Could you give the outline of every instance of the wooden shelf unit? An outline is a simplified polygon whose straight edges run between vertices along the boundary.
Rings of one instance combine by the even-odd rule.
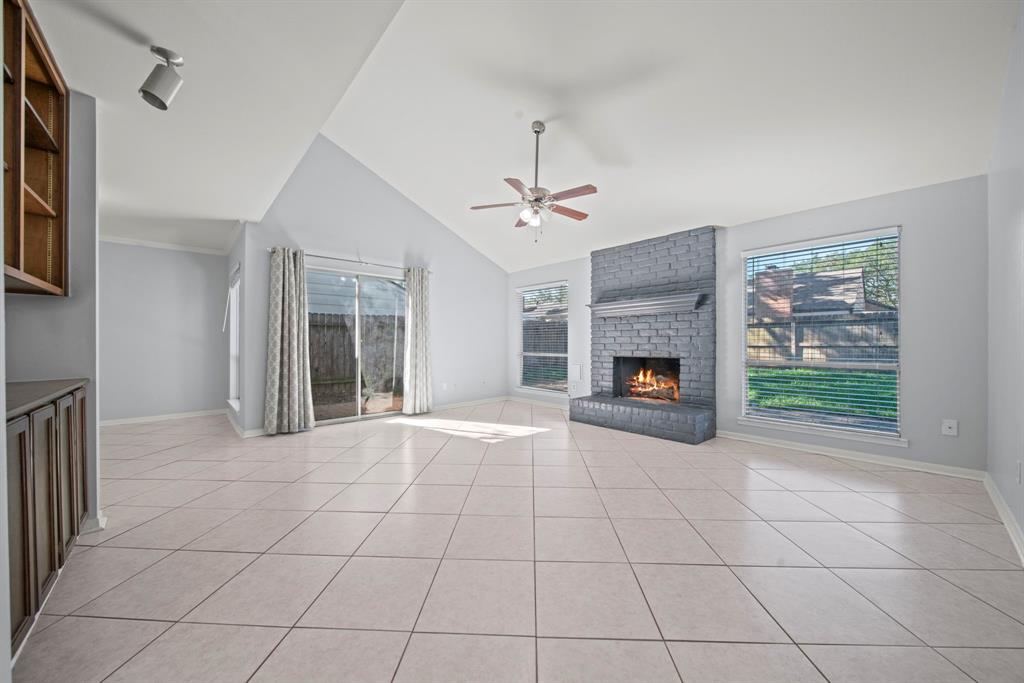
[[[4,174],[4,279],[6,292],[66,296],[68,292],[67,151],[68,129],[68,89],[26,0],[3,0],[4,132],[3,148]]]

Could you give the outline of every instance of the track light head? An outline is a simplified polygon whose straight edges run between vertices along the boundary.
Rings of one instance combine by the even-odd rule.
[[[166,48],[151,45],[150,52],[165,63],[156,65],[140,88],[139,93],[145,101],[154,107],[161,110],[167,110],[182,84],[183,80],[174,68],[183,66],[184,60],[180,55]]]

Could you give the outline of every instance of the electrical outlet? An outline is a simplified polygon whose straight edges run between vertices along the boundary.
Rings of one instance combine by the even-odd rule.
[[[955,437],[958,436],[958,421],[954,419],[943,419],[941,426],[941,434],[945,436],[951,436]]]

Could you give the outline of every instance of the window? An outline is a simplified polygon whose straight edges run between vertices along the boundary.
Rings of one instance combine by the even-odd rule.
[[[568,287],[566,282],[520,288],[521,345],[520,386],[528,388],[567,393],[568,317]]]
[[[232,275],[229,286],[226,317],[226,324],[229,337],[229,375],[228,402],[237,412],[240,408],[240,400],[239,377],[240,372],[239,327],[240,314],[239,309],[240,268],[236,267]]]
[[[745,416],[899,436],[899,234],[894,228],[809,246],[746,255],[744,411]]]

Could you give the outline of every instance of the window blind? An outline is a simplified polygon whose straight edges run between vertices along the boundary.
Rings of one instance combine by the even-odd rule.
[[[899,435],[899,234],[893,231],[833,243],[745,257],[746,285],[744,415],[829,427]]]
[[[524,387],[567,393],[568,311],[568,287],[566,283],[558,283],[525,288],[520,291],[522,337],[521,350],[520,384]]]

